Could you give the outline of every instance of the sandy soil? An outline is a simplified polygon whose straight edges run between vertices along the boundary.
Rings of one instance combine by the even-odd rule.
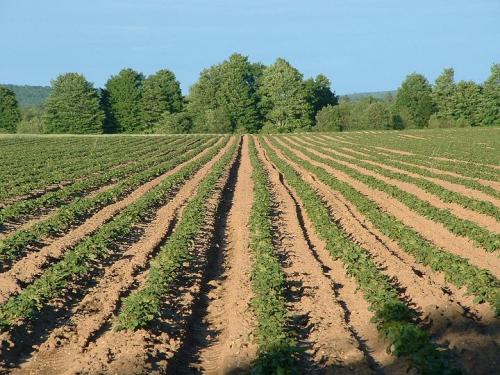
[[[231,142],[187,181],[172,191],[163,205],[153,208],[126,238],[117,242],[107,258],[94,265],[91,273],[71,283],[63,296],[50,301],[32,322],[21,322],[11,330],[0,332],[0,373],[29,374],[194,374],[247,374],[258,354],[258,346],[253,335],[257,323],[250,304],[252,299],[249,215],[254,199],[249,146],[250,136],[244,136],[238,151],[205,207],[207,215],[202,231],[193,243],[190,261],[186,261],[164,297],[161,316],[148,328],[135,331],[114,331],[114,325],[122,299],[146,283],[151,260],[175,229],[186,205],[214,164],[230,146]],[[387,354],[388,342],[381,339],[371,319],[373,315],[354,279],[348,276],[341,261],[333,258],[320,238],[298,195],[269,158],[260,142],[266,142],[284,160],[316,191],[329,211],[334,226],[367,252],[379,270],[387,275],[403,300],[418,313],[420,326],[439,344],[450,349],[454,358],[471,374],[493,374],[499,366],[500,322],[488,304],[475,304],[472,296],[446,282],[444,276],[419,263],[399,246],[398,242],[384,235],[346,198],[317,179],[314,175],[289,159],[267,141],[254,137],[259,157],[268,173],[273,203],[272,223],[275,231],[275,244],[287,281],[286,305],[291,317],[290,328],[302,350],[297,365],[297,373],[332,374],[407,374],[408,361]],[[344,144],[332,153],[352,159],[343,149],[357,144],[347,135],[319,135],[308,140],[291,136],[292,147],[278,141],[301,158],[323,168],[376,203],[382,211],[390,213],[441,249],[467,258],[470,262],[500,277],[500,263],[496,255],[488,253],[465,238],[454,235],[441,225],[419,215],[386,193],[375,190],[340,171],[310,159],[294,148],[298,145],[307,145],[308,150],[321,157],[330,158],[314,147],[329,138]],[[70,249],[185,164],[174,169],[140,187],[123,199],[102,209],[90,218],[58,238],[51,238],[40,248],[29,253],[0,275],[0,304],[40,276],[48,266],[55,263]],[[492,218],[454,204],[449,204],[411,184],[385,177],[370,169],[357,166],[353,161],[336,161],[405,190],[430,203],[496,232],[500,230],[499,224]],[[427,178],[474,198],[464,186]],[[418,177],[412,173],[386,166],[382,163],[369,162],[392,171]],[[9,229],[16,230],[45,217],[40,215]],[[363,159],[363,148],[356,148],[356,155]],[[405,151],[380,149],[388,153]]]

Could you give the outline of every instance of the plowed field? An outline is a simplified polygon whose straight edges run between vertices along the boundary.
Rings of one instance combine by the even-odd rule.
[[[267,136],[180,136],[0,137],[0,373],[29,374],[184,374],[285,373],[396,374],[495,374],[500,367],[500,129],[493,129],[390,132],[320,133]]]

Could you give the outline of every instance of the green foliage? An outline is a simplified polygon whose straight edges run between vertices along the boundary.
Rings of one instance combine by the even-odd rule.
[[[148,77],[144,82],[142,88],[141,108],[142,116],[142,129],[150,129],[159,121],[165,112],[172,113],[180,112],[183,108],[183,99],[179,83],[172,72],[168,70],[161,70],[156,73]]]
[[[316,118],[316,125],[314,129],[317,131],[327,132],[332,131],[342,131],[349,120],[350,110],[350,105],[345,102],[341,102],[340,104],[335,106],[329,105],[323,108],[317,113]]]
[[[153,127],[152,132],[159,134],[186,134],[191,132],[193,124],[191,116],[187,112],[183,112],[173,113],[165,112],[162,116],[158,123]]]
[[[286,279],[273,243],[273,229],[271,220],[272,210],[272,199],[268,187],[269,183],[267,175],[256,153],[254,141],[249,144],[250,158],[253,169],[252,179],[254,183],[253,191],[254,197],[249,219],[250,233],[250,249],[252,253],[252,271],[251,278],[254,295],[251,304],[258,321],[258,325],[256,335],[259,346],[259,355],[251,371],[255,374],[282,374],[289,373],[294,361],[297,350],[296,343],[287,327],[289,326],[289,317],[284,296],[286,285]]]
[[[437,113],[430,116],[428,128],[430,129],[443,128],[459,128],[470,127],[470,123],[466,119],[462,118],[456,119],[451,118],[439,117]]]
[[[311,78],[305,81],[306,88],[308,92],[309,97],[309,101],[313,109],[312,117],[315,117],[319,111],[323,108],[327,106],[335,106],[338,102],[338,98],[335,94],[331,89],[331,83],[329,79],[321,73],[315,79]]]
[[[367,105],[363,111],[361,117],[361,128],[371,130],[382,130],[391,129],[394,127],[392,115],[387,102],[376,101]]]
[[[246,57],[239,54],[232,54],[229,59],[202,72],[198,81],[191,88],[188,99],[188,110],[194,121],[194,129],[204,132],[207,127],[213,132],[243,132],[254,133],[260,130],[261,120],[257,105],[258,99],[256,90],[258,77],[262,74],[262,67],[258,64],[251,64]],[[207,126],[207,121],[214,119],[223,121],[221,125],[212,124]],[[229,127],[227,125],[226,116],[229,120]]]
[[[431,96],[432,90],[430,85],[425,77],[419,74],[414,73],[407,76],[401,86],[398,90],[395,101],[395,108],[400,116],[405,128],[422,128],[427,126],[430,117],[434,111],[434,104]]]
[[[14,133],[18,124],[21,119],[21,116],[17,101],[14,92],[7,88],[0,85],[0,133],[5,132]]]
[[[432,98],[436,107],[436,113],[435,115],[437,119],[441,119],[452,118],[453,114],[453,110],[452,99],[455,93],[456,86],[454,82],[454,68],[446,68],[443,72],[436,80],[432,92]]]
[[[144,80],[144,76],[130,68],[120,70],[118,75],[112,76],[106,83],[103,93],[103,102],[107,117],[106,126],[106,130],[111,133],[120,132],[124,132],[131,133],[139,131],[142,129],[141,107],[140,106],[142,85]]]
[[[160,316],[164,294],[168,289],[182,268],[183,264],[190,261],[192,257],[191,251],[196,237],[202,228],[208,212],[206,208],[207,201],[214,193],[218,182],[228,170],[237,148],[239,142],[235,142],[215,164],[198,187],[196,194],[188,203],[185,208],[182,216],[173,233],[161,248],[157,256],[152,260],[146,284],[143,288],[129,295],[123,301],[115,328],[119,330],[127,329],[132,330],[146,327],[155,319]],[[211,158],[216,155],[212,152]]]
[[[39,134],[44,133],[44,124],[43,122],[44,108],[40,106],[33,106],[29,107],[20,107],[21,115],[21,120],[18,124],[16,129],[17,133],[32,134]]]
[[[481,125],[481,118],[482,90],[481,86],[472,81],[460,81],[456,86],[454,94],[451,98],[452,112],[452,117],[455,119],[461,119],[467,121],[472,126],[476,126]]]
[[[316,117],[316,125],[315,130],[320,131],[334,131],[357,130],[380,130],[391,129],[395,127],[394,121],[391,111],[390,102],[386,101],[381,101],[370,97],[366,97],[357,101],[341,101],[337,106],[328,106],[319,111]]]
[[[44,118],[45,126],[45,130],[50,133],[70,133],[79,134],[102,133],[105,115],[103,111],[100,107],[100,102],[98,93],[91,83],[86,80],[83,75],[76,73],[67,73],[59,76],[56,80],[52,82],[52,88],[46,104],[46,112]]]
[[[308,130],[312,125],[312,120],[313,108],[310,102],[310,92],[303,80],[302,74],[285,60],[280,58],[275,63],[264,70],[262,77],[260,81],[259,93],[261,97],[261,105],[265,118],[266,122],[278,132],[291,132],[301,130]]]
[[[484,82],[483,86],[481,106],[480,125],[500,125],[500,64],[494,64],[491,68],[491,74],[488,79]]]

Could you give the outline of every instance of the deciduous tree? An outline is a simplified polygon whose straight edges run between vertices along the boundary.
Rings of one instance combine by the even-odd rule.
[[[105,107],[107,118],[107,129],[111,132],[136,132],[142,130],[141,105],[141,92],[144,79],[143,74],[136,72],[132,68],[123,69],[116,75],[111,77],[107,82],[105,86],[104,99]]]
[[[272,127],[279,132],[290,132],[298,130],[305,130],[310,128],[312,124],[312,119],[313,108],[309,101],[309,92],[303,80],[302,74],[285,60],[280,58],[275,63],[264,70],[260,83],[259,92],[261,99],[261,105],[268,127]]]
[[[480,115],[480,120],[482,125],[496,125],[500,124],[500,64],[494,64],[491,68],[491,73],[488,79],[484,82],[483,87]]]
[[[172,113],[176,113],[181,111],[183,107],[183,99],[180,85],[175,76],[171,71],[163,69],[148,77],[143,83],[141,103],[142,117],[142,124],[145,129],[153,127],[161,118],[165,112]]]
[[[422,128],[427,126],[430,117],[434,111],[434,104],[431,96],[432,90],[430,84],[424,76],[419,74],[414,73],[407,76],[398,90],[396,96],[395,105],[395,109],[400,113],[401,117],[405,122],[405,127],[416,128]]]
[[[7,88],[0,85],[0,132],[7,132],[12,133],[16,132],[17,125],[21,119],[21,116],[17,101],[14,92]]]
[[[446,68],[442,73],[435,81],[432,91],[432,98],[436,107],[436,118],[452,118],[453,112],[452,103],[452,99],[456,89],[456,86],[454,80],[454,68]]]
[[[52,133],[73,133],[77,134],[98,133],[102,133],[105,115],[100,106],[100,101],[98,92],[91,83],[87,81],[83,75],[76,73],[67,73],[61,75],[52,82],[52,88],[46,104],[46,112],[44,118],[46,131]]]

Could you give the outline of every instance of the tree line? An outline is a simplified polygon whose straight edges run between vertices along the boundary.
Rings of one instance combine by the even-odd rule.
[[[64,73],[53,81],[49,97],[41,109],[23,110],[22,117],[12,90],[0,86],[0,132],[31,131],[37,127],[39,132],[84,134],[101,133],[238,133],[314,131],[337,131],[371,129],[392,129],[438,127],[456,127],[500,124],[500,64],[493,64],[489,78],[482,85],[468,80],[455,83],[453,69],[445,69],[432,86],[423,75],[414,73],[407,76],[394,96],[378,99],[369,97],[358,100],[339,99],[326,76],[321,74],[314,78],[304,79],[303,74],[284,59],[279,58],[270,66],[251,62],[245,55],[233,54],[226,60],[202,71],[197,82],[191,87],[187,96],[183,96],[178,82],[173,72],[163,69],[149,76],[128,68],[109,78],[103,89],[97,89],[79,73]]]

